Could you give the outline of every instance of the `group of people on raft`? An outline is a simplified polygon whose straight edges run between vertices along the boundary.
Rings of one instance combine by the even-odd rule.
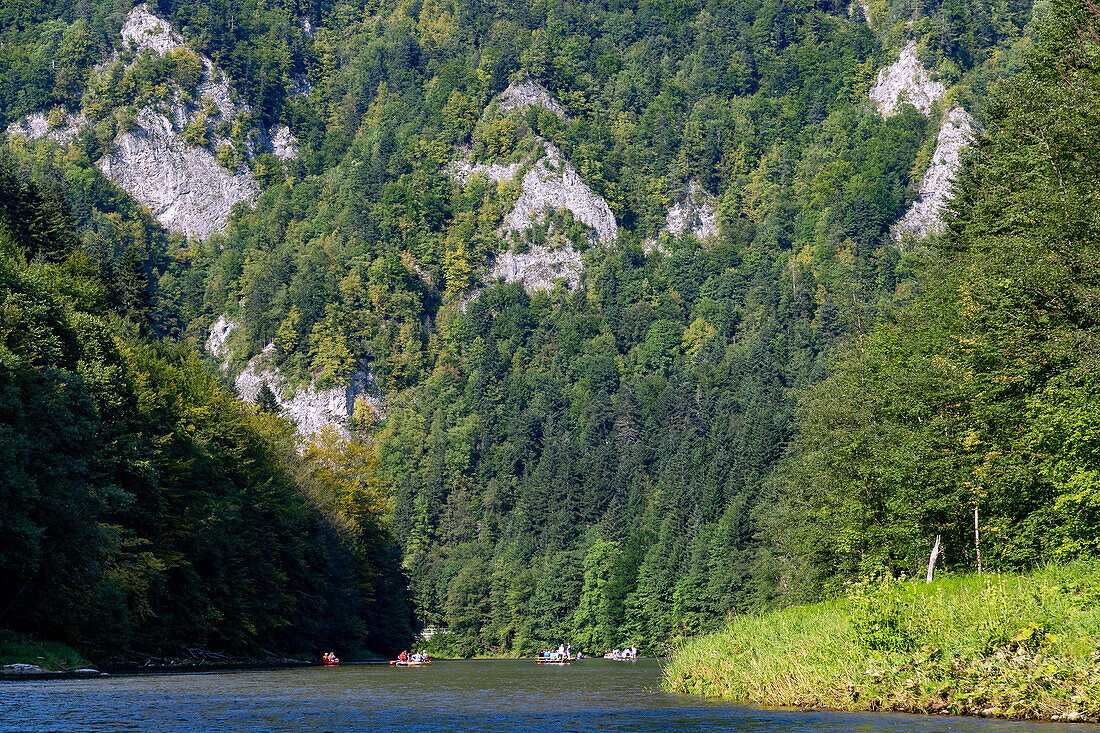
[[[625,649],[616,649],[606,652],[604,656],[605,659],[624,660],[633,660],[637,658],[637,648],[632,646],[632,647]]]
[[[419,664],[424,663],[429,663],[432,661],[430,656],[424,652],[416,652],[410,655],[407,651],[403,650],[397,657],[397,661],[400,663],[415,663]]]
[[[321,658],[322,665],[335,665],[339,664],[339,660],[333,652],[330,651],[323,654]]]
[[[584,659],[583,653],[579,652],[574,658],[571,651],[571,644],[562,644],[555,650],[540,650],[538,657],[541,659],[546,659],[558,661],[563,660]]]

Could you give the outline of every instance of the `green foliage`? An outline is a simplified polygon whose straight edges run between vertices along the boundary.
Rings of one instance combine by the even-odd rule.
[[[377,500],[370,500],[371,465],[351,467],[356,446],[300,453],[287,423],[244,406],[217,383],[187,346],[145,342],[130,325],[133,314],[149,314],[148,280],[132,246],[123,261],[120,311],[112,312],[84,247],[76,247],[60,263],[32,255],[39,239],[7,221],[0,235],[0,598],[5,626],[25,634],[93,646],[101,656],[137,649],[163,655],[189,645],[255,655],[265,648],[307,652],[323,647],[388,649],[403,643],[412,631],[397,557]],[[35,189],[23,188],[10,205],[35,207]]]
[[[217,131],[221,166],[239,169],[250,120],[220,120],[211,99],[196,101],[194,55],[123,57],[98,71],[126,9],[93,1],[83,22],[73,8],[11,7],[0,38],[0,124],[36,109],[79,108],[97,124],[80,154],[44,141],[20,152],[26,170],[51,157],[33,180],[60,180],[108,305],[147,332],[203,340],[221,313],[240,321],[238,360],[268,352],[287,378],[333,387],[366,361],[386,398],[385,418],[372,428],[419,620],[453,629],[437,642],[458,654],[519,653],[561,642],[663,650],[670,641],[713,628],[728,613],[814,597],[869,569],[911,572],[942,532],[948,567],[971,566],[970,511],[980,505],[988,559],[1003,567],[1037,560],[1044,545],[1067,557],[1093,546],[1092,473],[1057,457],[1088,454],[1094,441],[1085,427],[1061,444],[1058,433],[1027,429],[1006,442],[997,410],[1081,426],[1092,407],[1053,387],[1006,401],[1000,372],[984,369],[1012,339],[994,328],[967,353],[974,328],[946,304],[975,302],[975,313],[1013,314],[1022,301],[1090,303],[1089,286],[1073,289],[1073,274],[1095,271],[1084,256],[1038,292],[1019,284],[1055,272],[1024,236],[974,250],[963,269],[987,259],[1004,268],[982,282],[1015,282],[1010,294],[929,285],[965,246],[952,234],[934,254],[898,252],[889,237],[933,148],[938,125],[911,109],[883,121],[866,102],[866,91],[888,52],[912,31],[923,57],[976,112],[989,85],[1018,67],[1032,11],[1029,1],[989,8],[968,0],[873,3],[872,25],[816,3],[645,3],[631,11],[597,3],[484,3],[474,13],[433,2],[403,6],[168,0],[157,5],[192,45],[224,68],[260,123],[287,122],[300,142],[298,159],[280,163],[263,154],[248,162],[265,190],[254,208],[240,207],[225,232],[202,242],[169,241],[126,199],[110,192],[92,162],[141,108],[187,93],[205,125],[184,130],[195,142]],[[619,241],[605,248],[565,209],[503,243],[496,233],[521,188],[476,177],[458,186],[447,167],[458,159],[531,165],[542,139],[555,145],[617,216]],[[487,261],[502,248],[528,251],[535,244],[584,252],[581,287],[529,294],[517,285],[482,288]],[[721,234],[707,243],[662,234],[660,251],[641,249],[692,182],[717,198]],[[109,540],[125,550],[118,585],[135,598],[156,593],[156,578],[175,569],[138,535]],[[493,100],[511,81],[529,78],[543,85],[568,111],[564,118],[539,107],[503,114]],[[1026,97],[1002,105],[1052,110],[1048,129],[1075,115],[1073,101]],[[1016,198],[963,193],[958,207],[982,212],[971,221],[1000,221],[990,207]],[[1088,157],[1068,136],[1056,138],[1057,170],[1069,170]],[[1043,157],[1021,129],[1004,147]],[[778,481],[769,478],[788,449],[796,455]],[[1023,168],[1009,166],[995,181],[1027,180]],[[1059,199],[1048,186],[1043,211],[1054,217]],[[1026,195],[1004,221],[1024,222]],[[1087,186],[1080,186],[1073,210],[1088,210]],[[64,48],[63,75],[49,63]],[[1011,275],[1030,256],[1026,279]],[[286,93],[309,82],[310,95]]]
[[[886,710],[948,714],[968,714],[1017,719],[1095,720],[1100,713],[1094,693],[1098,679],[1095,663],[1100,607],[1086,589],[1094,588],[1100,575],[1094,563],[1045,568],[1024,576],[985,575],[941,580],[931,585],[887,580],[852,586],[850,599],[733,619],[723,631],[684,644],[667,671],[666,686],[673,690],[772,705],[814,706],[848,710]]]
[[[988,130],[963,170],[947,233],[917,259],[922,293],[874,328],[857,328],[836,356],[831,377],[803,394],[797,443],[779,480],[781,515],[771,544],[796,550],[782,562],[795,598],[818,596],[827,581],[883,566],[892,574],[920,572],[936,535],[943,535],[947,567],[976,570],[980,550],[984,568],[1026,568],[1042,561],[1092,557],[1097,547],[1095,388],[1097,318],[1095,308],[1100,159],[1080,143],[1100,133],[1093,111],[1100,104],[1099,17],[1090,5],[1058,3],[1042,26],[1025,71],[995,90]],[[792,530],[794,516],[807,518],[805,529]]]

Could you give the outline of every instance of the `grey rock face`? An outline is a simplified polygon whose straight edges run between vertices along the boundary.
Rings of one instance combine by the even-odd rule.
[[[201,240],[224,228],[234,205],[254,201],[260,190],[248,165],[259,153],[270,152],[285,160],[297,155],[297,142],[285,125],[270,130],[252,124],[241,149],[235,150],[241,163],[232,172],[220,165],[212,151],[232,142],[213,133],[213,125],[250,118],[252,110],[238,100],[224,73],[207,57],[199,55],[204,70],[196,89],[196,103],[185,102],[178,91],[158,109],[148,107],[139,111],[134,128],[118,133],[108,153],[96,163],[102,172],[149,209],[162,225]],[[168,22],[152,13],[145,3],[131,9],[120,32],[125,43],[139,54],[146,51],[161,55],[187,48],[182,39]],[[81,116],[68,115],[62,125],[50,131],[45,114],[35,113],[8,128],[8,135],[21,134],[31,138],[45,137],[68,143],[88,121]],[[188,145],[181,131],[201,115],[208,121],[209,147]],[[96,67],[102,72],[117,56]]]
[[[231,321],[223,314],[212,326],[209,336],[205,343],[206,352],[224,358],[222,371],[229,369],[229,350],[227,346],[227,341],[231,333],[240,326],[237,322]]]
[[[899,242],[908,237],[922,238],[932,233],[940,233],[944,227],[939,217],[950,199],[951,187],[959,167],[960,152],[973,139],[976,124],[971,115],[957,106],[945,116],[937,140],[937,145],[929,168],[922,180],[918,196],[902,219],[895,226],[893,232],[894,239]]]
[[[456,161],[448,166],[447,173],[454,179],[465,185],[476,176],[480,175],[493,182],[509,181],[514,180],[522,166],[518,163],[506,164],[474,164],[467,161]]]
[[[377,408],[382,404],[377,394],[372,394],[372,381],[369,373],[366,369],[355,372],[347,385],[339,385],[330,389],[320,389],[311,384],[297,387],[289,398],[285,396],[286,382],[277,368],[261,368],[259,364],[261,357],[255,357],[236,378],[235,383],[238,393],[242,399],[255,402],[262,383],[266,382],[274,394],[284,413],[293,419],[301,436],[309,436],[327,427],[335,428],[340,434],[347,435],[347,420],[353,414],[357,399],[365,399]]]
[[[136,129],[117,135],[113,149],[96,164],[104,174],[150,209],[159,222],[168,228],[184,232],[190,237],[204,239],[214,232],[224,229],[233,206],[240,202],[254,200],[260,191],[256,181],[248,171],[230,172],[221,167],[214,156],[207,149],[188,145],[166,117],[147,108],[138,113]]]
[[[938,82],[931,81],[927,71],[917,58],[915,41],[910,41],[901,51],[898,60],[893,64],[880,70],[876,81],[869,92],[869,97],[877,106],[882,117],[889,117],[899,112],[902,104],[909,102],[924,115],[929,115],[934,102],[944,95],[946,87]]]
[[[532,246],[529,252],[521,254],[505,251],[496,256],[490,274],[491,279],[501,278],[507,283],[522,282],[528,292],[552,288],[557,281],[566,278],[572,291],[578,287],[583,265],[582,255],[567,243],[558,249],[543,245]]]
[[[545,154],[522,179],[522,192],[511,211],[506,216],[502,227],[504,231],[514,230],[522,232],[534,223],[542,222],[546,209],[569,209],[573,214],[574,218],[592,228],[600,242],[606,244],[614,241],[617,230],[616,221],[606,201],[589,188],[555,146],[544,142]]]
[[[562,106],[548,93],[546,89],[526,75],[521,81],[511,83],[499,96],[499,105],[502,112],[510,112],[534,106],[539,106],[568,120],[568,116]]]
[[[312,384],[297,387],[290,396],[286,396],[287,384],[277,367],[263,367],[264,356],[274,347],[269,345],[263,354],[254,357],[234,381],[239,397],[254,403],[263,382],[267,383],[284,413],[295,421],[299,435],[309,436],[329,426],[346,436],[347,419],[353,414],[357,399],[364,399],[377,410],[381,409],[382,401],[369,370],[365,367],[353,373],[347,385],[338,385],[330,389],[319,389]],[[221,369],[229,370],[229,351],[226,339],[240,325],[222,314],[212,327],[205,345],[207,352],[225,359]]]
[[[10,124],[5,132],[10,136],[21,135],[31,140],[45,138],[63,144],[71,142],[79,132],[81,127],[87,123],[87,119],[82,115],[67,114],[60,125],[51,129],[46,114],[39,112],[28,115],[25,119]]]
[[[660,232],[678,236],[689,233],[702,242],[719,235],[718,222],[714,197],[705,191],[695,180],[689,182],[683,197],[675,202],[668,212],[665,224]],[[657,238],[646,241],[647,249],[660,248]]]
[[[577,172],[554,145],[540,140],[546,154],[531,166],[520,182],[522,191],[514,206],[506,215],[498,233],[500,239],[507,239],[512,232],[523,233],[532,227],[545,225],[547,211],[568,209],[576,220],[592,228],[596,243],[607,244],[614,242],[618,225],[606,201],[585,184]],[[566,239],[557,246],[534,245],[525,253],[502,252],[495,257],[489,272],[489,278],[503,278],[507,283],[522,282],[528,292],[551,287],[563,277],[573,289],[578,286],[583,267],[583,258]],[[524,166],[520,163],[500,164],[474,164],[467,161],[456,161],[447,169],[450,176],[465,185],[477,174],[495,182],[515,180]]]
[[[148,5],[143,3],[133,8],[124,22],[121,32],[121,37],[139,52],[148,49],[161,56],[184,47],[184,42],[167,21],[156,16],[149,10]]]

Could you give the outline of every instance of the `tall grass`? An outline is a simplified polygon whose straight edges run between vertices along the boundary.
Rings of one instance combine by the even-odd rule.
[[[852,584],[842,600],[732,619],[724,630],[682,644],[665,674],[668,690],[782,706],[807,706],[851,710],[880,710],[981,715],[1021,719],[1094,720],[1100,717],[1100,563],[1050,567],[1024,576],[990,575],[945,578],[930,584],[883,579]]]

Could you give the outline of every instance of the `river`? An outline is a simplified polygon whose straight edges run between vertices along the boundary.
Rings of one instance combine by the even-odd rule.
[[[1025,724],[969,719],[763,709],[666,693],[660,689],[660,667],[656,661],[618,662],[588,660],[565,667],[540,666],[528,661],[440,661],[427,668],[398,668],[375,664],[196,674],[154,674],[78,679],[0,683],[0,728],[4,733],[78,731],[299,731],[437,733],[548,731],[663,733],[787,731],[813,733],[884,731],[956,731],[980,733],[1072,733],[1098,730],[1090,726]]]

